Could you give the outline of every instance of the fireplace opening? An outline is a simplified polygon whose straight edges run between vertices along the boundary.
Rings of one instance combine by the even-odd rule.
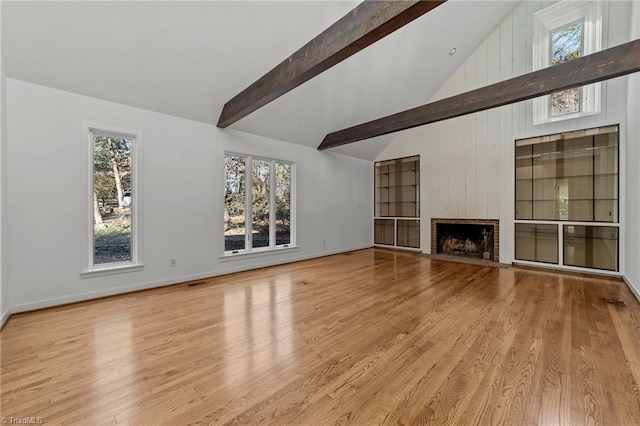
[[[494,245],[495,231],[493,224],[451,223],[436,223],[436,253],[459,256],[472,257],[491,261],[495,261],[495,249]]]

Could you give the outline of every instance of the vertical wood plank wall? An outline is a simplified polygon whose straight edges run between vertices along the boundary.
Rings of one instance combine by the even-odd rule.
[[[423,224],[429,224],[432,217],[501,219],[501,262],[512,262],[514,253],[513,211],[514,199],[514,139],[536,136],[610,124],[621,124],[621,142],[624,146],[626,110],[627,76],[602,82],[602,104],[600,114],[564,121],[534,126],[532,101],[526,101],[400,132],[391,144],[378,156],[377,161],[414,155],[421,155],[421,218]],[[521,3],[468,58],[431,99],[430,102],[468,91],[532,71],[533,14],[539,10],[552,5],[554,1],[527,0]],[[611,47],[630,40],[630,1],[603,1],[603,48]],[[426,254],[430,251],[430,227],[421,226],[421,247]],[[624,200],[620,201],[621,222],[623,222]]]
[[[628,77],[629,83],[627,101],[627,143],[624,160],[620,163],[626,163],[627,167],[626,178],[626,216],[628,220],[624,235],[625,241],[625,250],[628,261],[625,268],[625,279],[632,287],[636,296],[640,301],[640,265],[637,260],[640,256],[640,220],[638,220],[640,209],[640,170],[638,166],[640,162],[640,123],[638,119],[640,115],[640,72]],[[632,7],[632,17],[631,34],[632,38],[640,38],[640,2],[635,2]]]

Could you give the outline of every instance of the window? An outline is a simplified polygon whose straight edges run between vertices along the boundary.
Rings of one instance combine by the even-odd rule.
[[[566,62],[601,50],[602,44],[602,15],[601,6],[596,2],[582,2],[564,1],[537,12],[534,16],[533,66],[535,70]],[[600,109],[600,82],[586,86],[565,90],[535,99],[533,116],[534,124],[538,124],[598,113]]]
[[[618,271],[619,185],[619,142],[617,125],[526,139],[516,141],[515,156],[515,181],[516,259],[614,271]]]
[[[140,240],[137,218],[140,216],[139,193],[141,187],[137,177],[137,164],[142,137],[140,132],[123,131],[102,126],[84,126],[84,132],[87,139],[88,167],[85,203],[89,211],[84,254],[84,273],[88,275],[141,267],[141,251],[137,244]]]
[[[551,32],[551,37],[550,59],[552,65],[564,63],[582,56],[583,22],[578,22],[557,29]],[[551,117],[555,117],[566,114],[577,113],[581,111],[581,88],[574,88],[554,93],[550,95],[550,113]]]
[[[227,154],[225,158],[225,187],[224,202],[225,206],[224,223],[224,253],[234,253],[257,251],[268,249],[289,247],[294,244],[293,219],[293,189],[294,167],[292,163],[243,155]]]

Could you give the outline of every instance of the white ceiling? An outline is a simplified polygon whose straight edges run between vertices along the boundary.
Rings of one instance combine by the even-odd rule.
[[[358,4],[354,1],[274,1],[80,2],[15,2],[3,0],[2,5],[2,49],[8,77],[215,125],[225,102],[287,57]],[[441,6],[236,123],[231,128],[316,148],[327,133],[425,103],[487,36],[515,8],[516,1],[477,1],[451,0]],[[345,154],[372,160],[394,136],[388,135],[334,149]],[[457,48],[456,56],[447,55],[452,46]]]

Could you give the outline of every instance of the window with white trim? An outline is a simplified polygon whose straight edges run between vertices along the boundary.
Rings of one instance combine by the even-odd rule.
[[[256,252],[293,246],[295,241],[294,214],[294,163],[239,154],[225,154],[224,227],[224,254]]]
[[[141,259],[139,221],[141,207],[139,201],[140,184],[138,180],[138,165],[142,133],[133,131],[125,131],[104,126],[85,125],[84,130],[88,163],[84,201],[88,213],[85,227],[83,273],[87,275],[107,273],[141,267]]]
[[[593,1],[563,1],[537,12],[534,17],[533,64],[535,70],[566,62],[601,50],[603,44],[602,13],[600,3]],[[538,124],[574,118],[587,115],[600,113],[600,99],[601,83],[595,83],[586,86],[564,90],[534,99],[533,122]]]

